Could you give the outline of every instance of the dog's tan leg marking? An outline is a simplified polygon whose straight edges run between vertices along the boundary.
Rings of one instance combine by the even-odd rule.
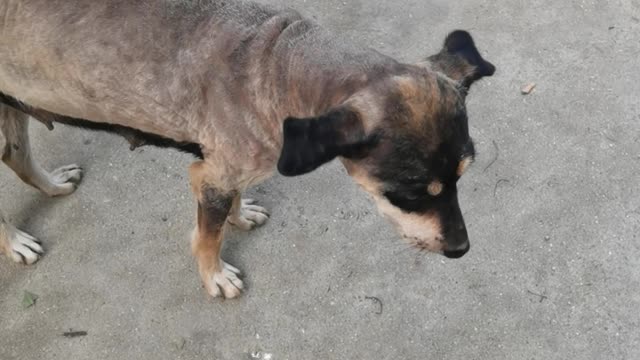
[[[32,158],[28,134],[28,128],[29,120],[27,115],[5,105],[0,105],[0,127],[4,140],[4,145],[0,150],[2,153],[2,160],[26,183],[38,189],[49,196],[58,196],[70,194],[74,191],[82,177],[82,169],[77,165],[69,165],[61,167],[49,173],[40,167]]]
[[[26,233],[19,230],[5,220],[2,213],[0,213],[0,253],[4,253],[15,262],[26,264],[32,264],[37,261],[44,252],[42,247],[40,241]]]
[[[220,256],[224,235],[224,229],[227,218],[232,208],[234,199],[238,196],[238,191],[218,189],[208,178],[207,174],[209,167],[203,160],[193,164],[190,169],[191,186],[198,203],[197,220],[197,225],[192,237],[192,251],[197,261],[200,274],[203,282],[209,294],[214,297],[224,296],[226,298],[234,298],[240,295],[244,284],[238,277],[240,271],[222,260]]]
[[[234,199],[231,213],[228,219],[229,223],[243,230],[247,231],[264,224],[268,220],[269,216],[268,210],[260,206],[255,205],[255,200],[251,199],[242,199],[240,195],[237,195]]]

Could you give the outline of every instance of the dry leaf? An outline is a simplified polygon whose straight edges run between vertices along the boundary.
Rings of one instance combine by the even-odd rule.
[[[35,305],[36,300],[38,299],[38,295],[37,295],[25,290],[23,298],[22,303],[23,308],[26,309],[34,305]]]

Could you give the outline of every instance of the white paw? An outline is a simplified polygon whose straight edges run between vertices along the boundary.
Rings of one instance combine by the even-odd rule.
[[[39,240],[26,233],[12,227],[8,229],[7,233],[9,244],[8,255],[13,261],[29,265],[35,263],[40,258],[44,251]]]
[[[67,195],[75,191],[79,182],[81,181],[83,173],[82,168],[74,164],[61,167],[53,171],[49,175],[49,179],[51,183],[51,188],[47,192],[48,195],[53,196],[58,196]]]
[[[243,283],[237,276],[241,274],[240,270],[222,261],[223,269],[219,272],[215,272],[211,275],[209,277],[206,287],[210,295],[214,297],[223,297],[229,299],[237,297],[241,294],[243,287]]]
[[[240,208],[237,215],[229,218],[230,223],[244,230],[250,230],[265,223],[269,217],[268,211],[263,207],[255,205],[255,200],[251,199],[241,199],[241,208]]]

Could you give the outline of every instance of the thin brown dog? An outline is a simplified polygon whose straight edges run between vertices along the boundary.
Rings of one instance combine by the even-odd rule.
[[[226,223],[248,230],[267,221],[267,211],[240,196],[245,189],[269,177],[276,168],[287,177],[306,173],[338,157],[356,182],[373,197],[381,212],[395,224],[403,237],[420,249],[444,253],[448,257],[461,257],[470,247],[458,202],[456,183],[475,155],[468,129],[465,98],[472,82],[494,73],[495,67],[481,57],[468,33],[455,30],[446,38],[442,52],[413,64],[406,64],[333,35],[295,12],[239,1],[193,0],[5,0],[0,3],[0,150],[4,162],[29,184],[52,196],[71,194],[80,179],[82,170],[73,164],[47,173],[31,157],[27,132],[29,114],[51,127],[57,122],[120,133],[135,147],[147,144],[179,148],[201,158],[189,168],[192,189],[197,201],[197,224],[191,244],[202,280],[211,296],[237,297],[243,287],[238,270],[220,259]],[[37,240],[9,224],[0,215],[0,249],[16,261],[33,264],[43,251]]]

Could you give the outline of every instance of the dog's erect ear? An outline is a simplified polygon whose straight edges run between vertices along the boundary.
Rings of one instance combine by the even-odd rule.
[[[278,171],[285,176],[293,176],[305,174],[330,161],[339,156],[347,158],[361,157],[374,140],[374,136],[366,136],[360,115],[352,109],[346,108],[339,108],[319,117],[302,119],[288,118],[284,121],[283,130],[283,148],[278,163]]]
[[[448,35],[444,42],[444,46],[441,52],[428,58],[434,70],[439,71],[444,73],[453,80],[460,81],[462,85],[468,89],[472,83],[483,77],[493,75],[496,69],[494,65],[483,59],[477,49],[471,36],[467,31],[457,30]]]

